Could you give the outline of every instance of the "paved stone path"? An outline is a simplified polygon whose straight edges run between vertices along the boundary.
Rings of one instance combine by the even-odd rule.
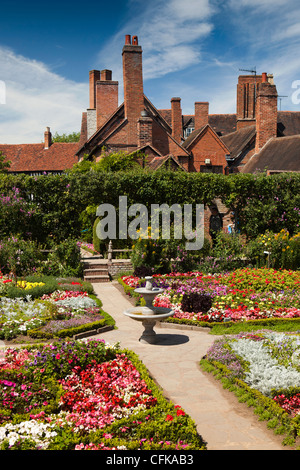
[[[110,343],[119,342],[121,347],[132,350],[137,354],[149,371],[151,375],[162,388],[166,397],[182,407],[192,418],[195,422],[199,433],[206,442],[208,450],[287,450],[281,444],[282,437],[274,435],[272,430],[268,430],[265,422],[259,422],[252,409],[248,409],[245,404],[240,404],[232,393],[223,389],[221,384],[208,374],[204,373],[199,366],[199,362],[216,338],[204,331],[179,328],[171,324],[162,326],[156,325],[155,330],[160,341],[156,344],[144,344],[138,341],[143,329],[141,323],[123,315],[123,310],[133,306],[120,290],[117,285],[117,281],[112,282],[93,284],[95,292],[103,303],[103,309],[115,319],[117,329],[105,332],[98,336]]]

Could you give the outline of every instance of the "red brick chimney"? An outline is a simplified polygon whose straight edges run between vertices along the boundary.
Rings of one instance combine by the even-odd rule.
[[[199,129],[204,126],[208,124],[209,108],[209,103],[207,102],[195,102],[195,114],[194,119],[195,129]]]
[[[91,70],[89,73],[89,108],[91,109],[95,109],[96,107],[96,83],[99,79],[100,81],[100,71],[96,70]]]
[[[107,69],[101,71],[99,79],[96,82],[96,110],[97,128],[101,127],[117,108],[118,106],[118,81],[112,81],[112,74],[111,70],[105,70]]]
[[[52,135],[50,131],[50,127],[46,127],[46,131],[44,133],[44,150],[49,149],[52,143]]]
[[[255,125],[256,111],[256,102],[258,85],[263,81],[263,75],[241,75],[238,77],[237,94],[237,129],[247,126],[251,125]]]
[[[126,35],[122,53],[123,61],[123,74],[124,96],[125,117],[128,121],[129,126],[128,137],[128,143],[137,143],[137,122],[141,115],[141,113],[144,109],[143,79],[142,64],[142,48],[138,44],[138,40],[137,36],[133,36],[131,41],[131,35]]]
[[[182,139],[183,131],[182,120],[181,99],[182,98],[174,97],[171,100],[171,108],[172,130],[172,135],[175,140],[180,143]]]
[[[145,110],[141,112],[141,115],[138,121],[138,147],[141,147],[147,144],[152,144],[152,121],[151,117],[149,117],[146,110]]]
[[[257,92],[256,111],[256,141],[255,152],[258,153],[267,142],[272,138],[277,137],[277,98],[278,96],[276,86],[269,83],[266,74],[263,74],[263,81],[259,84]]]

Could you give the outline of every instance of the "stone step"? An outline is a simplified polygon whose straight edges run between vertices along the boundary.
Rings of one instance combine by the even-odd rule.
[[[104,267],[102,268],[90,268],[84,269],[84,276],[93,275],[108,275],[108,269]]]
[[[84,274],[84,280],[89,282],[91,283],[106,282],[110,282],[110,278],[108,274],[106,275],[91,275],[85,276]]]
[[[84,269],[108,269],[108,263],[98,262],[92,261],[88,263],[84,262]]]

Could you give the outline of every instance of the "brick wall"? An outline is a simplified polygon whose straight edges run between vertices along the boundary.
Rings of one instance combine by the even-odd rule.
[[[192,148],[188,149],[192,151],[192,159],[190,160],[189,171],[195,171],[199,172],[202,165],[206,165],[205,162],[206,159],[211,159],[211,166],[222,166],[222,173],[224,173],[224,169],[227,164],[225,156],[227,152],[220,144],[218,140],[209,129],[206,129],[199,140],[195,142]]]

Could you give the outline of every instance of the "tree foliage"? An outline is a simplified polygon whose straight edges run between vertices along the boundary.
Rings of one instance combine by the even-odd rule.
[[[0,151],[0,173],[5,172],[7,172],[9,170],[11,163],[11,161],[7,160],[5,155]]]
[[[52,141],[55,142],[64,142],[68,143],[73,142],[78,142],[80,138],[80,132],[75,132],[68,134],[63,133],[63,134],[59,135],[57,131],[52,137]]]

